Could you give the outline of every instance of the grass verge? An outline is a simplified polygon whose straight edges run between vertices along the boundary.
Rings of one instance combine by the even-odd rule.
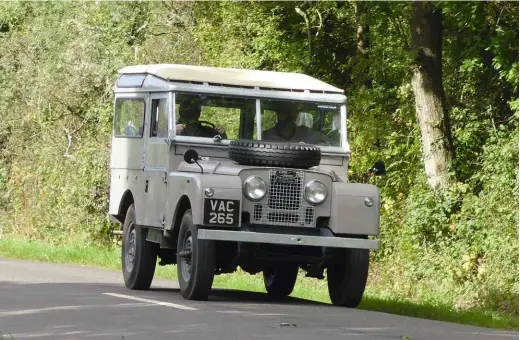
[[[519,324],[518,316],[506,314],[502,312],[478,309],[464,310],[456,310],[442,301],[440,297],[432,297],[419,302],[400,297],[394,292],[383,290],[376,285],[368,284],[362,305],[358,308],[362,309],[436,320],[493,328],[518,330]],[[81,244],[70,244],[57,246],[48,243],[13,239],[0,239],[0,257],[7,258],[32,260],[34,261],[85,265],[116,270],[120,270],[120,247],[103,247]],[[231,274],[215,276],[214,287],[242,290],[264,292],[263,280],[260,275],[250,275],[241,271]],[[326,281],[306,278],[301,276],[292,294],[293,297],[330,303],[328,295]],[[174,266],[157,267],[156,277],[171,279],[176,279],[176,271]]]

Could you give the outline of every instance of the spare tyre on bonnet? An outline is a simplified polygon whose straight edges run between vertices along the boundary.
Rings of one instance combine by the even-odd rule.
[[[319,147],[302,143],[293,143],[271,142],[252,140],[232,140],[229,145],[229,158],[242,165],[267,166],[307,169],[320,164],[321,156],[321,150]]]
[[[321,279],[327,274],[329,294],[333,304],[355,308],[361,301],[368,276],[369,250],[379,248],[379,191],[374,185],[349,182],[347,176],[350,152],[347,140],[346,99],[343,90],[303,74],[163,64],[130,66],[122,69],[115,86],[114,124],[112,142],[109,216],[122,225],[122,268],[125,285],[130,289],[148,289],[152,283],[157,257],[160,265],[176,264],[181,295],[188,300],[210,300],[214,275],[233,272],[239,268],[251,274],[263,273],[266,292],[277,299],[291,294],[302,270],[306,276]],[[384,166],[379,161],[370,174],[384,174]]]

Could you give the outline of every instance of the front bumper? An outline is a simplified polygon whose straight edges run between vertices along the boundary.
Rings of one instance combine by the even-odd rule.
[[[289,245],[312,246],[339,248],[377,249],[380,247],[380,241],[354,238],[347,238],[324,236],[293,235],[285,234],[265,233],[245,231],[213,230],[202,229],[198,229],[198,239],[244,242]]]

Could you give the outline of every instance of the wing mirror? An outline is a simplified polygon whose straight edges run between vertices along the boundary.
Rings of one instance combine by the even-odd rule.
[[[189,164],[193,164],[198,162],[199,156],[197,151],[193,149],[188,149],[184,154],[184,161]]]
[[[362,177],[362,182],[364,183],[368,183],[370,179],[374,176],[382,176],[386,174],[386,168],[383,162],[384,161],[378,160],[368,171],[367,175]]]
[[[378,160],[372,167],[372,172],[373,176],[379,176],[386,175],[386,170],[384,162],[380,160]]]
[[[188,149],[184,154],[184,161],[189,164],[196,164],[200,167],[201,171],[201,173],[203,173],[203,169],[201,165],[198,162],[199,156],[197,151],[193,149]]]

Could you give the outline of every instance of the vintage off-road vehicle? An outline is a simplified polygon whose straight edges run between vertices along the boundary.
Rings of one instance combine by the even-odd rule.
[[[300,267],[308,276],[322,279],[326,269],[330,299],[336,305],[355,307],[360,303],[366,285],[369,263],[369,250],[379,247],[379,201],[379,190],[371,184],[349,183],[346,176],[350,153],[347,140],[346,99],[342,90],[304,74],[165,64],[130,66],[122,69],[114,88],[115,96],[114,132],[112,142],[109,216],[122,224],[122,269],[126,286],[131,289],[148,289],[151,285],[158,257],[161,265],[176,264],[181,295],[187,299],[207,300],[215,275],[234,272],[239,266],[250,274],[263,273],[266,291],[272,296],[283,297],[292,293]],[[385,168],[378,164],[372,174],[382,174]]]

